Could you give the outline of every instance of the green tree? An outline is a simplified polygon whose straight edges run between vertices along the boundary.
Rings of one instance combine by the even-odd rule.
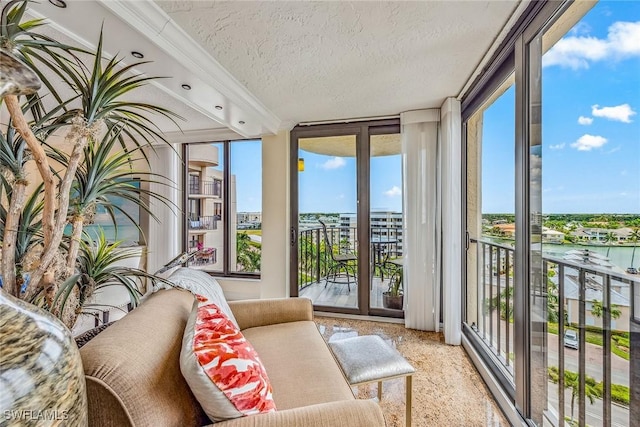
[[[608,246],[606,256],[609,257],[609,253],[611,248],[611,243],[617,240],[617,239],[614,233],[610,232],[606,234],[604,239],[604,243]]]
[[[601,301],[594,299],[592,302],[592,307],[591,312],[594,317],[598,318],[602,317],[603,311],[604,309]],[[618,305],[612,303],[610,310],[611,318],[617,319],[621,316],[621,312]]]
[[[260,245],[257,243],[252,241],[250,237],[247,233],[242,232],[237,233],[236,246],[236,260],[242,271],[251,272],[255,272],[260,271],[261,257]]]
[[[508,286],[504,288],[500,294],[491,299],[487,299],[485,306],[487,310],[490,305],[492,310],[496,310],[500,305],[500,315],[501,319],[513,322],[514,315],[513,294],[513,286]]]
[[[571,421],[573,424],[574,418],[574,412],[575,400],[579,393],[579,373],[566,370],[564,372],[564,389],[571,389],[572,393],[571,404]],[[590,404],[593,404],[596,398],[600,398],[601,396],[598,386],[598,384],[595,379],[585,374],[585,397],[589,400]],[[556,385],[559,381],[560,376],[559,374],[559,370],[556,366],[548,367],[548,375],[550,380]]]

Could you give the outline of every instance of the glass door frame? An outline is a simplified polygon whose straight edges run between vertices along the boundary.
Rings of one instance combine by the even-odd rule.
[[[308,125],[298,125],[291,130],[290,135],[290,274],[290,297],[299,297],[298,284],[298,246],[299,224],[299,200],[298,161],[299,139],[354,135],[356,139],[357,231],[358,247],[370,248],[370,135],[376,135],[400,133],[400,118],[387,119],[339,123]],[[313,305],[316,311],[363,315],[374,315],[390,317],[402,317],[404,313],[397,313],[392,310],[378,308],[370,309],[370,296],[369,287],[372,272],[370,268],[371,258],[371,250],[359,250],[358,257],[358,306],[354,308]]]

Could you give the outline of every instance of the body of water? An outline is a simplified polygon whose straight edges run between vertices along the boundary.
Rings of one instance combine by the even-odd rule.
[[[608,257],[611,263],[619,267],[624,270],[633,265],[631,264],[634,247],[630,246],[618,246],[590,245],[555,244],[543,244],[543,252],[553,256],[563,256],[567,251],[574,250],[583,250],[587,249],[602,255]],[[640,264],[640,247],[636,247],[633,266],[637,268]]]
[[[116,227],[112,225],[88,225],[83,228],[93,239],[97,239],[98,234],[101,228],[108,242],[109,241],[123,241],[122,246],[132,245],[133,244],[137,245],[141,240],[140,232],[135,225],[118,225],[116,233]]]

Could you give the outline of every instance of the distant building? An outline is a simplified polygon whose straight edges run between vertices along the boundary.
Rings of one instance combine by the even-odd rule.
[[[610,233],[614,239],[610,243],[624,243],[630,240],[633,230],[629,228],[610,229],[604,228],[584,228],[581,227],[570,233],[578,242],[593,243],[607,243],[607,237]]]
[[[565,235],[564,233],[544,227],[542,229],[542,239],[543,243],[561,243],[564,241]]]
[[[237,220],[238,228],[250,228],[254,226],[260,225],[262,221],[262,212],[238,212],[237,215]]]
[[[628,332],[629,328],[630,310],[629,287],[625,284],[613,282],[612,285],[610,302],[620,311],[620,316],[616,319],[611,318],[611,329],[621,331]],[[603,302],[602,279],[599,275],[591,277],[587,276],[587,281],[585,289],[585,323],[587,326],[602,327],[602,318],[595,316],[592,312],[594,301]],[[567,310],[568,323],[579,324],[579,303],[580,297],[578,277],[575,275],[565,274],[565,302]]]
[[[390,250],[398,256],[402,255],[403,247],[403,221],[401,212],[379,211],[374,211],[370,213],[371,240],[373,244],[384,244],[389,241],[387,250]],[[349,230],[355,230],[357,226],[357,221],[356,214],[340,214],[339,225],[342,229],[341,231],[342,237],[351,240],[355,240],[355,234]]]

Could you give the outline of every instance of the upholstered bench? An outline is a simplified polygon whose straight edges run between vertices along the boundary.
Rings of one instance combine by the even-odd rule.
[[[376,335],[367,335],[348,338],[328,343],[351,386],[356,386],[374,382],[378,382],[378,400],[382,400],[382,381],[397,378],[405,377],[406,389],[405,403],[406,411],[406,427],[411,426],[412,387],[412,376],[415,370],[398,351],[390,346],[380,337]]]

